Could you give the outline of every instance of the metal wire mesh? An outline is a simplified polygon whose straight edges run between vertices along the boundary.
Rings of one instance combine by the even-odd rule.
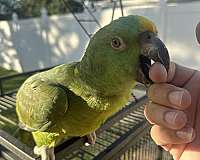
[[[150,137],[149,132],[147,132],[144,136],[137,141],[136,144],[133,145],[129,147],[129,148],[125,153],[120,156],[119,160],[172,160],[172,157],[166,152],[160,148],[152,141]]]

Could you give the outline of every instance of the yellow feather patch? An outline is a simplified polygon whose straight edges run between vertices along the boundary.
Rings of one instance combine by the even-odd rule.
[[[139,21],[141,28],[141,32],[148,31],[152,32],[157,34],[157,29],[154,23],[146,18],[144,17],[139,16]]]

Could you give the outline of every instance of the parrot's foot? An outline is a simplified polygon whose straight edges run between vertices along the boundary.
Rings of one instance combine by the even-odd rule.
[[[54,147],[50,148],[46,146],[43,146],[39,147],[35,146],[34,149],[34,153],[41,156],[41,160],[55,160],[54,148],[52,148]]]
[[[88,141],[85,143],[85,146],[94,145],[96,141],[96,134],[97,133],[93,132],[91,133],[86,136]]]

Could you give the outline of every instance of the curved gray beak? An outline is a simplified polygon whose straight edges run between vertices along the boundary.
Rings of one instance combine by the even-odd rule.
[[[140,38],[141,51],[140,58],[140,69],[138,77],[138,81],[146,85],[146,84],[150,83],[151,84],[152,82],[149,77],[149,70],[151,66],[151,60],[155,61],[153,62],[158,62],[162,63],[168,72],[170,61],[170,59],[167,48],[166,47],[162,41],[157,37],[157,35],[151,32],[143,32],[145,33],[141,33]]]

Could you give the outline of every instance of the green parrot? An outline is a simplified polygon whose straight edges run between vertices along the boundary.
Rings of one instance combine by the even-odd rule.
[[[131,94],[131,90],[135,85],[137,81],[146,84],[151,83],[148,74],[151,64],[151,60],[162,63],[168,71],[169,65],[169,57],[167,49],[160,39],[157,36],[157,30],[155,25],[149,20],[141,16],[131,15],[130,16],[122,17],[112,22],[95,33],[89,43],[84,55],[80,61],[67,64],[63,64],[47,71],[35,74],[26,80],[20,88],[17,94],[16,105],[16,110],[21,126],[32,132],[36,145],[34,149],[35,154],[41,155],[42,160],[55,160],[54,148],[59,142],[63,138],[75,136],[87,136],[90,143],[94,145],[96,137],[95,132],[105,121],[109,117],[121,109],[127,102]]]

